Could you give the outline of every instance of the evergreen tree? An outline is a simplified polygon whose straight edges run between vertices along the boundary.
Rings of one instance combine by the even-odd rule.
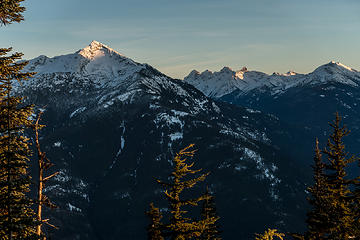
[[[318,139],[316,139],[315,150],[314,163],[313,167],[314,177],[314,185],[308,188],[308,192],[312,195],[308,198],[308,202],[312,205],[312,209],[307,213],[307,221],[308,229],[305,235],[307,239],[313,239],[315,240],[324,239],[327,229],[330,224],[331,219],[329,217],[328,211],[330,207],[330,202],[328,197],[329,193],[327,192],[328,186],[324,175],[325,165],[322,161],[322,156],[321,152],[319,148],[319,144]]]
[[[28,140],[24,135],[24,130],[31,126],[31,122],[30,117],[33,113],[32,106],[23,106],[23,98],[14,96],[12,90],[12,85],[13,81],[21,81],[33,76],[29,73],[21,72],[27,62],[16,62],[21,59],[22,53],[16,53],[8,55],[12,48],[0,48],[0,239],[4,240],[27,239],[37,239],[35,229],[37,222],[34,216],[34,212],[31,208],[32,202],[26,195],[29,190],[30,182],[30,178],[28,174],[28,156],[30,156],[30,151],[28,147]],[[0,0],[0,26],[22,21],[25,8],[20,5],[23,0]]]
[[[321,152],[327,157],[326,162],[322,162],[322,158],[317,141],[316,144],[313,171],[314,169],[314,185],[308,189],[312,196],[308,200],[313,207],[309,213],[307,219],[308,229],[304,235],[305,239],[316,240],[323,239],[340,240],[356,238],[355,225],[353,210],[354,206],[353,195],[351,191],[351,185],[355,183],[355,180],[348,179],[346,169],[349,164],[355,161],[355,157],[348,157],[348,153],[345,150],[345,146],[342,139],[349,134],[349,130],[345,126],[341,126],[341,117],[336,112],[336,119],[330,123],[333,131],[328,140],[327,147]]]
[[[325,205],[328,209],[324,210],[328,212],[330,221],[327,235],[328,239],[338,240],[348,239],[354,237],[354,224],[352,210],[352,204],[350,186],[354,181],[347,179],[346,167],[351,163],[355,161],[355,157],[348,157],[348,153],[345,150],[345,146],[343,142],[343,137],[347,136],[350,132],[345,126],[340,126],[341,118],[337,112],[336,115],[336,119],[329,125],[334,129],[328,140],[327,147],[322,153],[327,156],[327,163],[325,166],[326,171],[324,175],[327,182],[327,186],[326,190],[327,196],[330,201],[330,207]]]
[[[212,219],[216,219],[216,222],[209,224],[208,228],[204,230],[200,237],[200,239],[207,240],[220,240],[222,239],[220,235],[221,231],[220,232],[220,227],[218,226],[218,222],[219,218],[216,211],[216,208],[214,196],[212,195],[207,187],[205,194],[206,198],[203,202],[201,212],[201,219],[203,220]]]
[[[163,227],[161,222],[162,216],[160,210],[157,208],[155,208],[153,203],[150,203],[150,209],[146,214],[150,219],[150,223],[148,227],[147,226],[148,239],[151,240],[164,240],[164,239],[161,232]]]
[[[194,145],[192,144],[178,152],[173,160],[173,171],[170,176],[171,182],[167,183],[159,180],[156,181],[166,188],[165,195],[169,203],[170,215],[170,220],[169,224],[164,224],[163,237],[169,237],[173,240],[183,240],[196,238],[200,237],[201,233],[207,229],[210,225],[215,223],[216,218],[210,218],[203,220],[197,220],[184,216],[189,212],[183,208],[188,207],[198,206],[199,202],[208,198],[204,194],[196,198],[188,199],[183,199],[181,195],[183,191],[193,188],[198,183],[205,180],[206,177],[209,173],[198,175],[200,176],[194,177],[193,175],[198,173],[202,170],[193,170],[194,163],[187,163],[187,158],[191,158],[195,155],[195,150],[191,150]]]
[[[23,20],[24,20],[23,15],[22,15],[26,8],[20,5],[24,0],[0,0],[0,25],[5,25],[9,24],[13,22],[19,22]]]
[[[353,205],[354,223],[354,230],[355,236],[360,236],[360,176],[359,176],[355,179],[354,180],[354,186],[355,184],[353,195]],[[358,168],[360,168],[360,157],[358,160]]]
[[[0,235],[1,239],[13,240],[18,239],[31,239],[36,237],[35,230],[36,221],[34,217],[34,213],[31,208],[32,202],[25,194],[29,191],[30,179],[28,172],[28,164],[30,153],[28,145],[28,139],[24,135],[24,130],[30,127],[32,123],[30,117],[33,112],[33,106],[23,106],[23,98],[14,96],[12,90],[13,89],[12,82],[24,80],[31,76],[31,73],[22,73],[21,71],[27,62],[15,62],[21,59],[22,54],[16,53],[9,56],[7,55],[11,50],[11,48],[2,48],[0,51],[0,149]]]

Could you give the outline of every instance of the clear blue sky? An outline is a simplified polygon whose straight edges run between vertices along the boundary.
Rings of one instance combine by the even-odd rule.
[[[93,40],[100,41],[134,60],[142,63],[146,62],[172,77],[182,78],[194,69],[201,71],[208,69],[216,72],[224,66],[229,66],[235,70],[245,66],[252,70],[257,70],[269,73],[292,70],[302,73],[310,72],[320,65],[332,60],[339,61],[360,71],[360,0],[354,0],[180,0],[25,0],[27,9],[25,22],[0,28],[0,47],[13,46],[15,50],[22,51],[27,59],[41,55],[54,56],[73,52],[88,45]]]

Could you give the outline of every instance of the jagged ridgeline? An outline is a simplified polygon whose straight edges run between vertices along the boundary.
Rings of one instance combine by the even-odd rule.
[[[288,155],[286,149],[277,143],[278,139],[287,139],[287,131],[276,118],[250,109],[234,106],[212,100],[184,81],[172,79],[146,64],[140,64],[94,40],[90,45],[72,54],[50,58],[43,56],[31,60],[25,70],[38,72],[33,78],[22,86],[17,86],[16,91],[27,96],[27,101],[45,108],[42,121],[47,127],[41,131],[42,148],[60,172],[46,187],[45,193],[60,208],[51,213],[52,223],[61,229],[52,233],[55,239],[145,239],[147,222],[144,212],[148,209],[148,202],[163,202],[161,189],[154,183],[154,179],[163,179],[171,170],[170,162],[175,153],[190,143],[195,143],[197,150],[196,165],[211,172],[206,182],[216,194],[216,204],[224,239],[254,239],[254,232],[263,232],[265,225],[292,231],[301,231],[304,224],[304,207],[301,201],[305,201],[303,181],[306,177],[300,167]]]
[[[339,62],[332,61],[317,68],[313,72],[306,74],[301,74],[290,71],[286,74],[274,73],[270,75],[244,68],[238,72],[225,67],[219,72],[206,71],[201,73],[194,70],[184,79],[208,96],[215,99],[226,102],[258,110],[267,114],[272,114],[277,117],[288,131],[291,141],[285,143],[283,139],[278,139],[290,149],[292,149],[291,154],[301,164],[308,167],[307,171],[311,171],[310,166],[312,162],[312,152],[308,150],[313,148],[315,137],[319,137],[319,142],[326,142],[326,137],[330,130],[328,124],[329,119],[333,119],[333,114],[338,111],[343,117],[351,132],[346,142],[349,152],[358,152],[358,144],[360,137],[359,127],[360,123],[360,72]]]

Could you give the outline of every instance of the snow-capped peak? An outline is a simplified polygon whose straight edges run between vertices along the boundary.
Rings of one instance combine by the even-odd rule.
[[[221,71],[212,73],[211,72],[198,74],[192,74],[184,78],[185,81],[191,84],[200,90],[208,96],[212,97],[219,98],[236,90],[240,90],[243,94],[256,89],[261,89],[264,91],[270,91],[271,94],[279,94],[290,88],[298,86],[322,84],[330,82],[344,84],[356,87],[360,86],[360,72],[357,71],[339,62],[332,61],[315,69],[312,73],[306,74],[300,74],[293,71],[290,71],[284,74],[275,72],[271,75],[254,71],[248,71],[246,68],[236,72],[233,72],[230,68],[224,67]]]
[[[297,75],[297,73],[291,70],[289,71],[285,74],[283,75],[288,76],[292,76]]]
[[[191,72],[188,76],[184,78],[185,81],[193,85],[197,88],[203,91],[206,95],[217,98],[229,93],[239,88],[243,88],[246,83],[242,81],[244,77],[243,75],[247,72],[247,69],[243,69],[239,71],[235,72],[231,68],[227,67],[223,67],[219,72],[212,72],[208,70],[204,71],[205,72],[200,73],[195,70]]]
[[[332,61],[319,67],[314,70],[313,74],[321,75],[325,75],[342,74],[340,75],[346,74],[344,75],[352,74],[356,74],[358,73],[356,70],[349,67],[339,62]]]
[[[86,58],[91,60],[97,57],[102,56],[106,54],[110,54],[110,55],[114,54],[119,55],[123,57],[125,57],[125,56],[117,52],[111,48],[104,44],[94,40],[88,46],[84,48],[79,51],[79,54]]]
[[[117,86],[120,84],[130,83],[134,76],[142,70],[146,68],[146,64],[140,64],[122,55],[104,44],[93,40],[88,46],[73,53],[50,58],[45,56],[40,56],[34,59],[30,60],[28,65],[24,69],[24,71],[37,72],[35,80],[39,80],[38,86],[46,86],[59,85],[60,83],[64,83],[64,79],[71,79],[72,82],[92,84],[92,85],[97,87],[110,86]],[[61,81],[54,80],[59,76]]]
[[[331,61],[329,64],[335,65],[346,69],[350,71],[357,71],[339,62]]]
[[[96,41],[92,41],[88,46],[76,52],[51,58],[44,56],[40,56],[29,61],[29,63],[24,70],[27,71],[37,72],[38,74],[59,73],[77,73],[83,75],[83,76],[95,74],[103,76],[107,76],[107,78],[116,78],[121,76],[123,77],[129,73],[132,73],[144,67],[142,64],[139,64],[119,53],[106,45]]]

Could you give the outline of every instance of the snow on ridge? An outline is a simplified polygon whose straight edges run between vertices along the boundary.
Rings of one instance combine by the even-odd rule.
[[[128,72],[140,71],[144,66],[141,64],[137,63],[107,46],[96,41],[92,41],[88,46],[74,53],[57,56],[50,58],[43,55],[30,60],[28,65],[23,69],[26,71],[37,72],[36,76],[51,73],[74,73],[84,75],[84,76],[97,74],[114,77],[126,77]]]
[[[194,86],[203,92],[208,96],[217,98],[229,93],[239,88],[243,88],[246,84],[243,80],[243,75],[245,71],[243,73],[241,70],[236,72],[232,70],[232,69],[228,67],[224,67],[218,72],[212,72],[206,69],[204,72],[200,73],[195,70],[192,71],[188,76],[184,78],[184,81]]]
[[[171,133],[169,136],[171,141],[174,141],[179,140],[183,138],[183,133],[181,132],[174,132],[176,133]]]
[[[87,107],[81,107],[77,109],[70,114],[69,118],[72,118],[76,115],[86,110]]]
[[[253,160],[256,164],[256,167],[260,172],[261,173],[255,176],[261,180],[266,180],[270,182],[269,193],[273,200],[274,201],[280,200],[279,199],[278,190],[277,186],[281,183],[281,179],[279,179],[276,175],[278,168],[274,163],[271,163],[271,165],[265,163],[263,158],[257,153],[250,149],[246,148],[244,148],[244,155],[249,158]]]
[[[291,70],[286,73],[282,75],[286,76],[293,76],[299,74]]]
[[[94,40],[88,46],[80,50],[79,50],[78,54],[82,56],[89,59],[93,59],[97,57],[99,54],[103,54],[107,53],[111,55],[114,54],[127,58],[123,55],[104,44]]]
[[[35,76],[28,81],[24,81],[24,85],[32,89],[43,88],[48,88],[54,91],[59,91],[65,87],[69,87],[73,89],[79,86],[101,89],[107,88],[112,89],[120,87],[125,88],[136,81],[136,76],[148,65],[138,63],[122,55],[103,44],[94,40],[89,46],[74,53],[58,56],[50,58],[43,55],[29,61],[29,64],[24,68],[24,72],[36,72]],[[19,84],[15,83],[17,91]]]
[[[339,62],[331,61],[332,64],[336,64],[336,65],[346,69],[353,72],[355,72],[357,71]]]
[[[256,71],[248,71],[245,67],[239,71],[234,71],[227,67],[225,67],[218,72],[212,72],[208,70],[201,73],[194,70],[187,76],[183,80],[192,85],[209,97],[219,98],[236,90],[240,90],[243,94],[256,89],[264,88],[272,94],[280,94],[290,88],[309,84],[313,85],[331,81],[358,87],[360,83],[360,72],[357,71],[341,63],[332,61],[330,63],[320,66],[312,72],[307,74],[300,74],[293,71],[290,71],[284,74],[278,73],[274,73],[271,75]],[[353,79],[357,80],[354,83]]]
[[[74,211],[77,212],[81,212],[83,211],[79,208],[75,206],[70,203],[67,203],[68,210],[72,212]]]
[[[179,96],[190,100],[178,103],[191,108],[186,112],[170,112],[168,121],[165,121],[166,116],[159,117],[158,121],[163,120],[170,125],[176,124],[183,125],[180,119],[189,114],[193,114],[207,109],[209,103],[208,98],[202,95],[201,98],[194,97],[195,92],[191,91],[181,83],[162,74],[147,64],[139,64],[119,54],[105,45],[94,40],[90,45],[75,53],[49,58],[43,55],[30,61],[29,65],[23,70],[37,72],[35,76],[25,83],[26,87],[32,90],[47,89],[52,92],[66,92],[72,97],[76,97],[83,94],[91,93],[91,98],[85,98],[81,105],[71,106],[71,111],[69,111],[69,119],[74,118],[85,111],[92,111],[85,107],[93,107],[87,103],[98,102],[97,109],[108,108],[112,105],[121,101],[126,104],[138,100],[142,93],[146,94],[153,99],[159,99],[162,95],[164,89],[168,90]],[[232,70],[224,68],[224,71],[230,74]]]

